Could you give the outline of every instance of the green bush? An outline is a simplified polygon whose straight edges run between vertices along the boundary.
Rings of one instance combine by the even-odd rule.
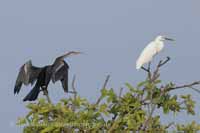
[[[107,78],[101,90],[100,96],[95,103],[90,103],[87,99],[80,97],[76,92],[73,98],[65,99],[61,99],[57,104],[53,104],[48,102],[44,99],[39,99],[34,103],[30,103],[26,106],[29,110],[29,113],[24,117],[18,119],[17,125],[24,126],[24,133],[69,133],[77,131],[82,132],[95,132],[99,131],[116,132],[122,132],[129,131],[136,132],[140,131],[153,132],[165,132],[173,130],[174,131],[195,132],[200,131],[200,125],[194,122],[194,121],[190,123],[185,125],[175,124],[172,122],[166,125],[161,124],[160,116],[154,113],[158,109],[163,111],[163,114],[168,114],[172,112],[176,114],[185,111],[190,115],[195,115],[195,101],[192,100],[191,95],[173,95],[171,92],[174,90],[188,88],[198,91],[194,86],[200,84],[200,82],[194,82],[189,84],[178,86],[174,83],[170,83],[164,84],[160,79],[160,69],[167,61],[160,61],[155,71],[151,72],[150,68],[144,69],[147,74],[147,77],[145,81],[141,82],[135,87],[129,83],[126,83],[124,88],[120,90],[120,94],[116,94],[112,88],[108,89],[106,85],[109,79],[109,75]],[[74,91],[75,89],[73,84]]]

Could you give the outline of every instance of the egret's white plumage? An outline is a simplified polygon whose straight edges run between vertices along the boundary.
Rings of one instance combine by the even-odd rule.
[[[167,38],[163,36],[157,36],[154,41],[150,42],[144,49],[140,55],[137,61],[136,62],[136,69],[140,69],[143,65],[150,62],[156,54],[160,52],[164,47],[164,42],[165,40],[169,40],[173,41],[173,39]]]

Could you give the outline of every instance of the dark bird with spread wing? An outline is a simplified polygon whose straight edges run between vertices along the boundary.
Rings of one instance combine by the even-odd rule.
[[[32,85],[35,83],[34,87],[33,88],[23,100],[24,101],[32,101],[36,100],[41,90],[45,93],[48,93],[47,89],[48,87],[49,82],[52,80],[53,84],[54,83],[58,81],[61,81],[62,85],[63,88],[66,93],[71,91],[68,90],[68,71],[69,67],[67,63],[63,59],[72,55],[76,55],[81,53],[82,52],[77,52],[71,51],[59,57],[57,57],[52,65],[48,65],[43,67],[39,67],[33,66],[31,60],[27,61],[20,69],[15,85],[14,90],[14,94],[18,94],[23,84],[27,86],[27,85],[31,84]]]

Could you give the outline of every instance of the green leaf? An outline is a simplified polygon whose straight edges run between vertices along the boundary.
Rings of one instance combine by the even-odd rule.
[[[47,127],[40,132],[42,133],[48,133],[53,131],[56,127],[50,126],[48,127]]]
[[[50,111],[50,108],[46,107],[42,107],[39,111],[38,113],[46,113]]]
[[[107,105],[105,104],[101,104],[103,105],[100,105],[99,111],[101,112],[105,112],[107,108]]]
[[[140,82],[137,86],[137,88],[139,88],[144,86],[150,81],[145,80],[147,81]]]
[[[33,110],[38,109],[38,106],[36,104],[30,103],[27,105],[26,106],[27,108]]]
[[[162,82],[161,80],[157,80],[153,82],[156,84],[158,84]]]
[[[108,90],[104,88],[101,90],[102,97],[103,97],[107,96],[108,92]]]
[[[45,104],[46,102],[47,101],[43,98],[40,98],[39,100],[39,104]]]
[[[135,89],[131,84],[127,83],[124,84],[128,87],[128,89],[132,90],[136,90]]]
[[[19,118],[17,123],[16,124],[20,126],[23,125],[27,124],[26,123],[26,119],[24,118]]]

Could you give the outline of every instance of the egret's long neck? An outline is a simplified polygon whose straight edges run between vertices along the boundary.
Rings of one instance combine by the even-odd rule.
[[[157,52],[160,52],[164,47],[164,41],[159,41],[161,40],[157,41],[156,42]]]

